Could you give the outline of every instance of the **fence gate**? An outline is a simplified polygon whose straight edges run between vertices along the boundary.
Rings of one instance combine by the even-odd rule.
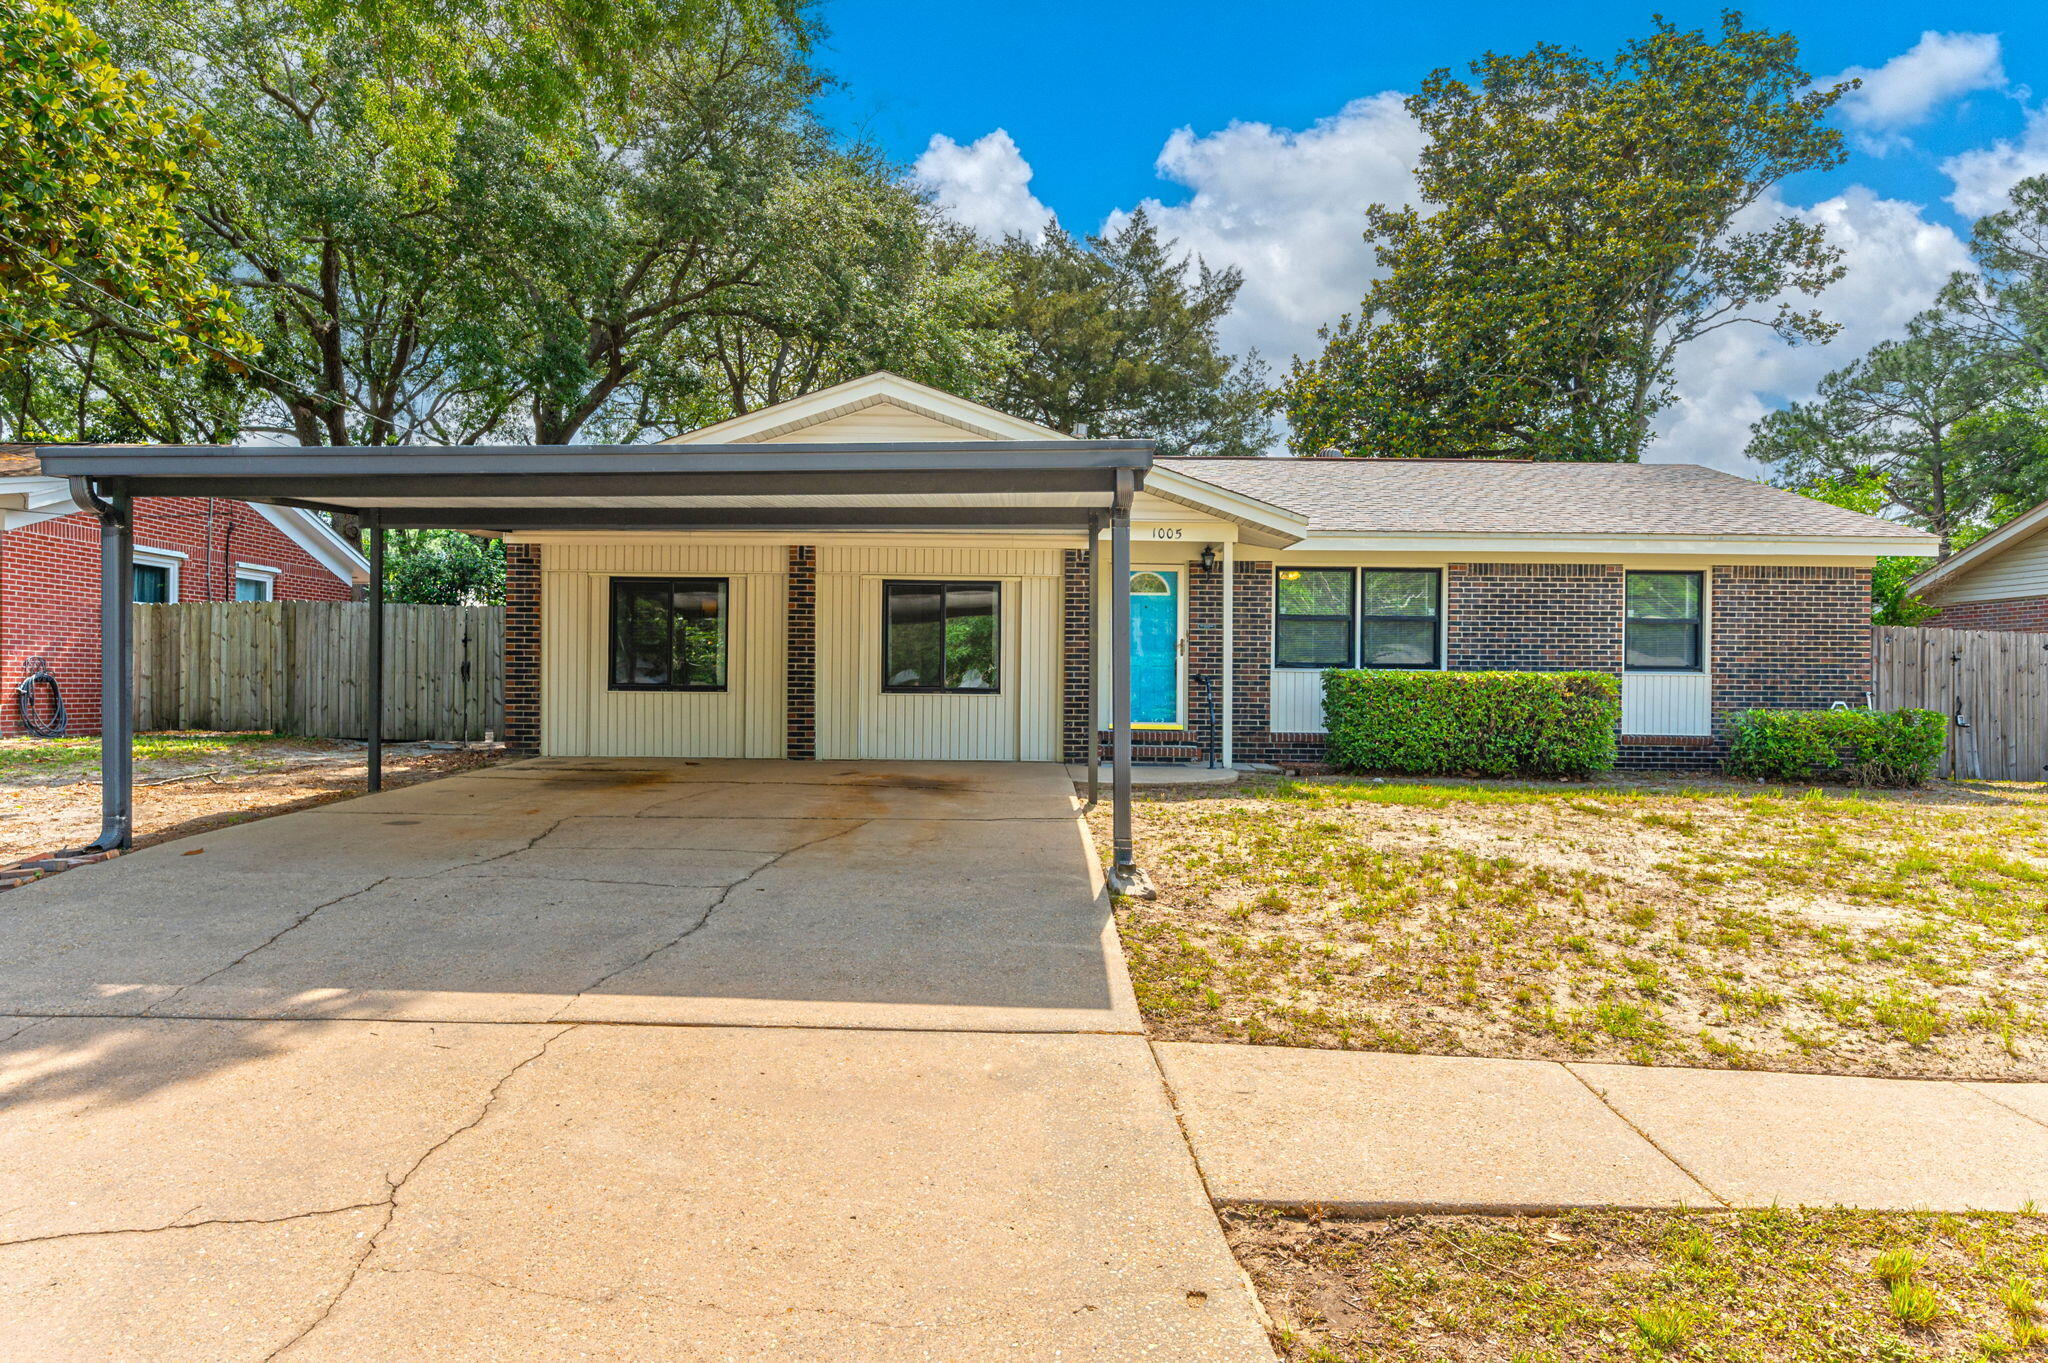
[[[369,606],[359,602],[193,602],[135,607],[135,692],[138,729],[268,730],[315,737],[363,737],[368,731],[368,688],[364,684]],[[385,604],[385,737],[394,740],[479,740],[487,730],[502,732],[503,608]]]
[[[1881,627],[1874,629],[1874,707],[1885,711],[1919,706],[1948,716],[1948,743],[1942,774],[1968,779],[2048,781],[2048,634],[1923,628]]]

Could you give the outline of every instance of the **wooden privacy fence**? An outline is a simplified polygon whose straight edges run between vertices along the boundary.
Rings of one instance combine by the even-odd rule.
[[[1971,779],[2048,781],[2048,634],[1923,628],[1878,627],[1874,633],[1873,700],[1876,709],[1926,708],[1948,716],[1948,744],[1942,774]]]
[[[369,607],[361,602],[193,602],[135,607],[136,724],[139,729],[267,730],[316,737],[365,737],[368,729],[367,642]],[[476,740],[503,729],[503,607],[385,605],[384,737],[394,740]]]

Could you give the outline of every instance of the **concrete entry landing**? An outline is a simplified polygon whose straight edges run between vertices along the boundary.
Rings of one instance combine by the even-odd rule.
[[[162,845],[9,893],[0,904],[0,1338],[23,1357],[217,1360],[556,1357],[699,1359],[1270,1359],[1253,1304],[1217,1229],[1138,1024],[1091,849],[1060,766],[553,760],[512,765]]]

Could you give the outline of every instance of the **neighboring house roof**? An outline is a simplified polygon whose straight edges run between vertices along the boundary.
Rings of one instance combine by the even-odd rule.
[[[0,443],[0,526],[11,529],[77,513],[66,479],[42,475],[42,464],[35,452],[38,447]],[[356,546],[336,531],[322,515],[301,508],[248,503],[256,511],[330,573],[347,582],[362,583],[368,580],[368,562]]]
[[[1833,538],[1897,541],[1900,554],[1925,549],[1931,538],[1911,527],[1846,510],[1717,470],[1686,464],[1575,463],[1484,460],[1159,458],[1157,466],[1305,516],[1311,534],[1366,534]]]
[[[1909,593],[1925,596],[1956,585],[1960,578],[1989,567],[2003,557],[2029,543],[2048,526],[2048,502],[2043,502],[1911,579],[1906,588]]]

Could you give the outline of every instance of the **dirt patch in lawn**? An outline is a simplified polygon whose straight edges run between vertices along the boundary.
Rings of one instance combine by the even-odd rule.
[[[1772,1210],[1729,1213],[1577,1213],[1554,1218],[1417,1218],[1358,1220],[1244,1211],[1224,1212],[1225,1230],[1273,1320],[1281,1357],[1301,1363],[1390,1363],[1394,1360],[1531,1363],[1672,1359],[1816,1363],[1840,1360],[1969,1360],[2040,1356],[2048,1283],[2048,1222],[2038,1217]]]
[[[1177,1039],[1890,1075],[2048,1078],[2048,796],[2035,787],[1968,784],[1897,795],[1664,782],[1542,786],[1479,782],[1405,783],[1326,779],[1150,794],[1137,804],[1137,839],[1160,899],[1122,902],[1117,911],[1140,1002],[1156,1036]]]
[[[135,773],[136,846],[142,846],[362,794],[367,764],[363,745],[328,740],[279,738],[265,734],[193,734],[139,735]],[[0,739],[0,866],[83,843],[98,833],[100,825],[97,740],[67,740],[53,749],[46,740]],[[385,746],[385,780],[388,789],[476,768],[495,757],[494,752],[400,744]]]

